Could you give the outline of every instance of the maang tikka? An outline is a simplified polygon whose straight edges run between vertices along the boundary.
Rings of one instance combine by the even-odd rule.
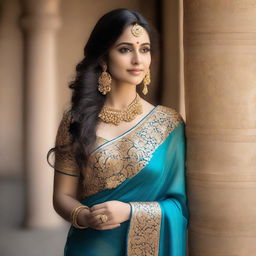
[[[131,33],[136,37],[138,37],[142,35],[143,33],[143,27],[140,25],[136,23],[132,26],[131,31]]]
[[[149,69],[146,75],[143,80],[143,84],[144,86],[142,92],[145,96],[148,92],[148,88],[147,87],[150,83],[151,82],[150,75],[150,71]]]
[[[104,95],[105,95],[109,92],[111,91],[111,83],[112,79],[110,74],[106,71],[107,69],[107,65],[105,64],[103,64],[103,70],[101,74],[98,79],[98,90]]]

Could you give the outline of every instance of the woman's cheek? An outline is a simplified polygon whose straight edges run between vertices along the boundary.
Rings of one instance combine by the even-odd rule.
[[[121,68],[119,67],[121,66],[116,65],[118,66],[113,66],[109,69],[110,73],[114,79],[121,80],[119,79],[123,77],[123,72]]]
[[[118,74],[124,74],[129,67],[129,66],[125,60],[124,59],[120,59],[117,61],[112,63],[111,67],[110,68],[110,72],[112,72],[112,74],[118,76]]]

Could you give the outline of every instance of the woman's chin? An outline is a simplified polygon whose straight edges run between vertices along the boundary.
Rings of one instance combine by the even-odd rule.
[[[135,78],[130,78],[123,80],[125,79],[119,79],[115,81],[119,84],[124,84],[135,85],[133,86],[140,84],[143,80],[143,78],[135,77],[137,78],[133,77]]]
[[[143,79],[139,78],[135,79],[130,79],[125,82],[130,84],[134,85],[137,85],[141,83]]]

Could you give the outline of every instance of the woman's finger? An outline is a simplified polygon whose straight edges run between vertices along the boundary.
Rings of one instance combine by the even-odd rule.
[[[108,221],[104,223],[103,221],[102,223],[101,216],[101,215],[105,213],[103,211],[102,213],[92,217],[87,221],[92,225],[99,225],[114,224],[112,223],[110,218],[108,218]]]
[[[96,210],[98,210],[104,208],[105,208],[106,204],[107,203],[100,203],[102,204],[97,204],[91,207],[90,208],[91,213],[92,212]]]
[[[100,223],[102,222],[100,216],[102,215],[106,215],[109,223],[109,220],[110,222],[112,218],[111,218],[109,214],[108,215],[104,209],[100,209],[96,211],[94,212],[96,213],[91,213],[91,215],[90,220],[94,223]]]
[[[94,216],[96,217],[93,217],[90,219],[88,221],[89,224],[95,226],[100,224],[101,222],[102,224],[101,218],[100,220],[99,216]]]
[[[112,225],[109,225],[99,226],[94,229],[101,230],[105,230],[117,228],[121,226],[120,224],[116,224]]]
[[[92,212],[91,211],[91,216],[94,217],[101,214],[106,214],[106,212],[105,208],[101,208],[96,210]]]

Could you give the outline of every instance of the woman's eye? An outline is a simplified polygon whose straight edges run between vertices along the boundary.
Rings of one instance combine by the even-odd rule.
[[[142,48],[142,52],[145,53],[150,51],[150,48]]]
[[[128,48],[123,47],[125,48],[121,48],[118,50],[122,53],[125,53],[131,50]]]

